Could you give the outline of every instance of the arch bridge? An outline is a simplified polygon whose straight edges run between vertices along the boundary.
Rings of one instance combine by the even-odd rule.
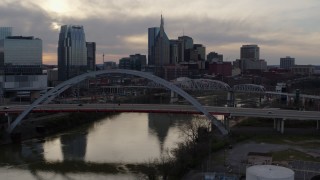
[[[183,97],[193,105],[196,109],[204,114],[218,129],[223,136],[229,133],[224,127],[220,121],[219,121],[206,110],[198,101],[183,90],[174,84],[167,81],[159,77],[146,73],[138,71],[122,69],[113,69],[111,70],[96,71],[83,74],[70,79],[61,83],[40,97],[31,104],[27,109],[22,112],[8,128],[8,132],[11,133],[15,128],[35,107],[40,104],[46,104],[48,103],[61,93],[78,83],[87,79],[94,78],[99,75],[108,74],[127,74],[142,77],[150,80],[167,88]]]

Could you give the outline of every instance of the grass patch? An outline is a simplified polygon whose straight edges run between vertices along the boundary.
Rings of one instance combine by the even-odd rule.
[[[280,144],[285,144],[290,145],[307,147],[312,148],[320,148],[320,135],[311,135],[313,134],[307,135],[298,135],[268,134],[263,135],[255,134],[235,133],[231,133],[230,137],[233,143],[237,143],[245,141],[253,141],[259,143]]]
[[[247,118],[238,123],[236,126],[241,127],[241,126],[252,127],[272,127],[273,125],[273,121],[272,119],[260,118],[254,117],[250,117],[248,118]]]
[[[289,161],[294,160],[311,161],[320,162],[320,158],[316,158],[303,152],[291,149],[286,149],[288,150],[273,152],[272,155],[273,161]]]

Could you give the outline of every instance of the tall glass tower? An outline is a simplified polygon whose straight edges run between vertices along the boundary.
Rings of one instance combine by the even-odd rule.
[[[85,36],[84,30],[83,26],[75,25],[63,25],[60,30],[58,46],[58,77],[59,81],[64,81],[73,77],[87,72],[87,52]]]
[[[0,27],[0,40],[3,39],[4,39],[9,36],[12,36],[12,27]]]
[[[155,65],[155,44],[156,38],[160,31],[160,28],[158,27],[151,27],[153,28],[148,28],[148,65],[151,66]]]

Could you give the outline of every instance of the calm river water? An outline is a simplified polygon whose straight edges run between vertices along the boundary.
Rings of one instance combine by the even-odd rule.
[[[131,173],[122,168],[123,172],[115,174],[105,171],[107,164],[114,163],[119,164],[134,163],[143,163],[159,157],[161,153],[169,149],[176,147],[176,143],[184,139],[178,127],[195,118],[195,116],[189,115],[165,114],[131,113],[120,113],[122,114],[113,115],[85,126],[54,136],[43,139],[36,139],[25,141],[20,145],[9,145],[0,147],[0,179],[9,180],[23,179],[24,180],[37,180],[48,179],[52,180],[73,179],[113,179],[117,180],[136,179],[140,179],[141,175]]]

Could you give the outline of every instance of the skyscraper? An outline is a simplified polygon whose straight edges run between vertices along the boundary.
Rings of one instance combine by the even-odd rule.
[[[289,57],[291,56],[287,56],[284,58],[280,58],[280,68],[287,69],[291,69],[291,66],[292,68],[295,64],[295,58]]]
[[[258,46],[256,45],[243,45],[240,50],[240,59],[247,59],[257,61],[261,60],[260,59],[260,50]]]
[[[93,71],[97,70],[96,69],[96,43],[94,42],[86,42],[87,54],[87,66],[88,70]]]
[[[0,40],[3,39],[4,39],[9,36],[12,36],[12,27],[0,27]]]
[[[159,27],[151,27],[153,28],[148,28],[148,65],[151,66],[155,65],[155,46],[156,38],[159,33],[160,29]]]
[[[155,40],[155,63],[154,61],[155,67],[155,74],[159,76],[162,76],[163,66],[166,65],[170,64],[170,42],[164,30],[164,21],[161,14],[161,19],[160,30]]]
[[[223,62],[223,55],[221,54],[219,54],[215,52],[210,52],[207,56],[207,61],[212,62]]]
[[[201,44],[194,44],[193,48],[195,49],[193,50],[196,50],[198,54],[198,59],[202,61],[205,61],[206,55],[206,48]]]
[[[190,50],[193,49],[193,39],[191,37],[187,36],[182,36],[178,37],[178,39],[180,42],[178,49],[179,58],[179,62],[189,62],[190,60]]]
[[[63,25],[60,30],[58,46],[58,75],[59,81],[64,81],[73,77],[81,74],[87,72],[87,52],[85,35],[84,31],[83,26],[75,25]]]

